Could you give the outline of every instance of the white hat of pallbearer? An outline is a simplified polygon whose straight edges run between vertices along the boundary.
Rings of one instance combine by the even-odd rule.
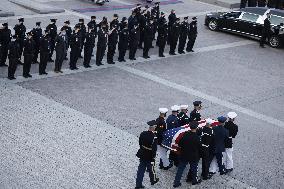
[[[183,110],[188,109],[188,105],[180,105],[180,109]]]
[[[159,112],[164,114],[168,112],[168,109],[166,108],[159,108]]]
[[[210,125],[214,122],[214,120],[210,118],[206,118],[208,119],[205,119],[207,124],[211,124]]]
[[[230,112],[227,114],[228,118],[233,119],[237,117],[237,113],[233,112]]]
[[[176,105],[172,105],[174,106],[171,106],[171,110],[174,112],[176,112],[180,110],[180,106]]]

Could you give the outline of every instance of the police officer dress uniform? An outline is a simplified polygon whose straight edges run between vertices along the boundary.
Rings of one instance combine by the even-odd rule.
[[[67,48],[66,43],[67,45],[67,36],[65,32],[64,28],[61,28],[61,31],[59,35],[58,34],[55,40],[55,46],[56,56],[55,63],[55,67],[54,71],[57,72],[62,72],[61,69],[65,56],[65,53]]]
[[[164,57],[164,51],[167,39],[168,31],[168,27],[167,22],[164,16],[164,13],[161,13],[162,16],[159,18],[158,23],[158,32],[157,43],[159,47],[159,57]]]
[[[102,60],[105,54],[105,52],[107,45],[108,35],[106,25],[101,25],[103,26],[99,29],[98,34],[97,50],[96,55],[96,65],[98,66],[103,65],[102,62]]]
[[[124,27],[120,30],[119,35],[119,39],[118,46],[119,54],[118,61],[121,62],[125,62],[125,58],[124,58],[128,47],[129,33],[127,26],[127,23],[124,23]]]
[[[166,121],[167,125],[167,130],[168,130],[179,127],[180,126],[178,116],[177,117],[178,112],[180,109],[181,108],[177,105],[175,105],[171,107],[172,113],[174,114],[169,115]]]
[[[81,42],[80,37],[78,33],[79,32],[74,31],[72,35],[71,34],[70,45],[71,49],[70,56],[70,68],[71,70],[78,69],[76,65],[77,62],[79,57],[81,44],[80,44]],[[75,30],[77,30],[80,28],[76,27],[75,26]]]
[[[66,44],[67,42],[66,47],[66,51],[64,60],[68,60],[67,56],[67,52],[70,45],[70,41],[72,33],[72,30],[70,26],[69,27],[70,21],[68,20],[63,23],[66,24],[62,27],[66,32],[67,39]]]
[[[193,16],[192,21],[189,25],[188,40],[186,51],[189,52],[194,52],[193,49],[193,47],[195,43],[197,36],[197,19],[198,18],[194,17]]]
[[[87,68],[91,67],[90,64],[91,59],[94,47],[95,47],[95,36],[94,31],[90,28],[89,27],[89,31],[90,32],[86,33],[85,38],[86,38],[84,48],[84,59],[83,64],[85,68]]]
[[[177,18],[174,24],[172,25],[171,30],[170,45],[170,49],[169,54],[172,55],[176,55],[175,52],[175,51],[178,41],[180,33],[180,27],[179,20],[181,19]]]
[[[40,38],[40,57],[39,70],[39,74],[46,74],[46,68],[49,56],[50,46],[50,40],[49,33],[48,35],[49,30],[45,30],[45,35]]]
[[[3,66],[8,66],[5,64],[7,59],[8,54],[9,44],[11,40],[11,31],[8,27],[8,23],[3,23],[2,25],[4,28],[0,30],[0,49],[1,47],[0,52],[0,67]]]
[[[15,71],[16,71],[18,62],[21,56],[20,55],[20,47],[18,39],[16,35],[14,35],[12,41],[10,42],[8,47],[9,51],[8,58],[9,58],[8,75],[8,79],[12,80],[17,78],[14,77]]]
[[[36,26],[38,26],[32,30],[33,35],[33,39],[35,43],[35,48],[33,60],[33,63],[39,63],[38,61],[38,57],[40,45],[40,39],[42,36],[42,29],[40,27],[41,22],[36,22]]]
[[[201,115],[199,111],[198,109],[197,111],[197,107],[201,107],[201,103],[203,102],[199,101],[196,101],[194,102],[193,103],[194,107],[195,107],[193,111],[191,111],[190,116],[190,121],[200,121],[201,119]]]
[[[28,36],[29,37],[25,39],[24,44],[24,53],[23,51],[24,57],[23,73],[23,77],[28,78],[28,77],[32,77],[32,75],[30,75],[30,70],[33,59],[35,48],[35,43],[33,39],[32,40],[32,33],[30,32],[27,33]],[[30,36],[31,38],[29,38]]]
[[[150,21],[146,24],[145,28],[144,43],[143,54],[143,58],[150,58],[149,54],[148,54],[151,47],[152,47],[153,33],[153,24],[151,22],[153,21]]]
[[[180,34],[179,39],[178,52],[179,54],[183,54],[185,53],[184,50],[186,42],[188,36],[189,28],[188,17],[184,17],[184,21],[181,23],[180,28]]]
[[[186,110],[187,112],[188,105],[182,105],[180,106],[181,110],[181,111],[178,115],[179,123],[180,126],[182,126],[186,125],[190,123],[190,119],[185,112],[182,111],[182,110]]]
[[[20,51],[19,52],[21,58],[22,55],[24,44],[26,29],[25,25],[23,24],[24,22],[24,18],[20,18],[18,19],[19,23],[20,24],[16,24],[14,28],[15,32],[15,34],[18,38],[19,43],[20,47]]]
[[[130,39],[129,42],[129,48],[130,46],[129,53],[129,59],[132,60],[136,60],[135,56],[138,46],[140,39],[140,30],[138,26],[139,25],[135,25],[133,29],[130,30],[129,39]]]
[[[176,18],[177,18],[174,10],[172,10],[170,15],[168,17],[168,41],[167,39],[169,45],[171,40],[173,32],[172,30],[172,27],[176,20]]]
[[[229,137],[225,139],[225,147],[224,160],[224,164],[227,171],[232,171],[233,169],[233,153],[233,138],[235,138],[238,132],[238,127],[234,122],[234,120],[237,116],[238,115],[234,112],[230,112],[227,114],[229,119],[225,124],[224,127],[225,128],[227,129],[229,133]]]
[[[55,39],[57,36],[57,31],[56,20],[58,19],[51,19],[50,18],[51,22],[46,28],[46,30],[49,30],[50,42],[50,49],[49,60],[47,61],[51,62],[54,62],[54,60],[52,60],[53,53],[55,48]]]
[[[115,63],[113,59],[117,45],[118,41],[118,37],[119,33],[118,28],[119,30],[119,24],[117,20],[111,22],[110,27],[111,28],[108,34],[108,46],[107,59],[107,63],[109,64],[113,64]]]
[[[136,182],[136,189],[143,188],[145,187],[142,185],[144,174],[147,168],[148,171],[149,169],[149,175],[151,184],[153,185],[159,181],[159,180],[156,175],[155,168],[155,160],[157,149],[157,139],[155,133],[154,135],[154,130],[157,124],[155,120],[153,120],[146,123],[150,126],[148,131],[144,131],[140,134],[139,139],[139,143],[140,147],[136,155],[140,160],[140,162],[138,168]]]
[[[82,55],[82,51],[85,43],[86,27],[84,23],[84,19],[79,19],[79,21],[78,25],[80,28],[80,29],[79,33],[81,42],[80,45],[81,45],[80,49],[79,58],[83,58]]]

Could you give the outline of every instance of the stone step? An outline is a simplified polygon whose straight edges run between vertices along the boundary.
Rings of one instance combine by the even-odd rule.
[[[61,8],[54,7],[46,4],[36,2],[32,0],[8,0],[11,2],[28,9],[40,14],[58,13],[65,12],[65,10]]]

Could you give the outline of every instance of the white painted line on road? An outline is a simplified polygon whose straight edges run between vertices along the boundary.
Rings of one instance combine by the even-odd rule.
[[[222,106],[242,113],[247,115],[258,119],[264,121],[282,128],[284,128],[284,122],[272,117],[267,116],[263,114],[255,112],[255,111],[248,109],[232,103],[204,93],[199,91],[192,88],[186,87],[182,85],[175,83],[159,77],[152,74],[147,73],[140,70],[123,65],[120,65],[115,67],[133,74],[147,79],[166,86],[186,93],[190,95],[196,96],[203,99],[207,100],[211,102]]]
[[[124,1],[118,0],[110,0],[110,2],[115,2],[126,5],[133,5],[133,3],[129,3]]]
[[[89,20],[91,19],[91,17],[83,14],[72,11],[65,9],[65,12],[70,14],[71,15],[76,16]]]

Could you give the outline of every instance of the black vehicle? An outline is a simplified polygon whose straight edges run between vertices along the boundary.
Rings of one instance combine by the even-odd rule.
[[[210,13],[206,15],[205,20],[205,24],[210,30],[215,31],[219,30],[233,33],[245,36],[259,40],[261,38],[263,25],[264,21],[267,16],[266,14],[269,13],[272,15],[270,20],[271,24],[271,34],[269,38],[268,42],[271,47],[277,48],[284,45],[284,25],[283,27],[284,19],[284,10],[272,9],[267,8],[263,7],[250,7],[230,12],[220,12]]]

